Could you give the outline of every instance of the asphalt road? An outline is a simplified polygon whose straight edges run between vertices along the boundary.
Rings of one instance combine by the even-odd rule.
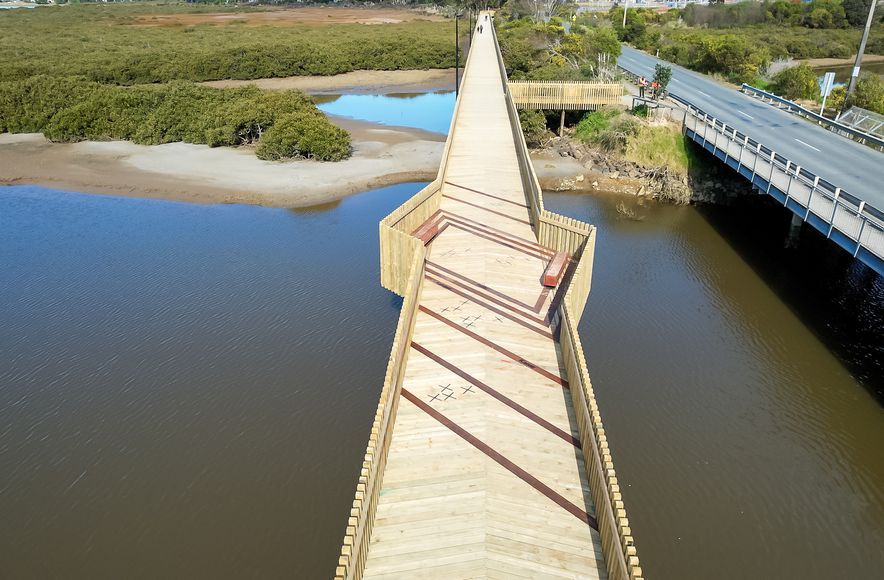
[[[811,122],[781,110],[719,83],[707,76],[669,63],[674,72],[669,87],[670,92],[702,109],[709,114],[781,154],[816,175],[884,212],[884,154],[829,131]],[[652,78],[655,64],[664,61],[624,45],[618,63],[631,72]]]

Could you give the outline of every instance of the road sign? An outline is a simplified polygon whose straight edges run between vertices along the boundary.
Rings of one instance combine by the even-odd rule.
[[[823,97],[829,96],[832,90],[834,83],[835,76],[835,72],[826,72],[822,83],[821,92]]]
[[[826,72],[822,84],[821,91],[822,99],[822,103],[820,111],[820,115],[822,115],[824,110],[827,97],[829,96],[832,90],[834,82],[835,76],[835,72]]]

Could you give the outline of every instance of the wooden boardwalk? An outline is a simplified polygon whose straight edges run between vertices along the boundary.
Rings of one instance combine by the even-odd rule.
[[[582,458],[571,405],[549,319],[557,293],[540,285],[541,275],[552,253],[538,245],[530,221],[493,43],[487,29],[475,38],[451,145],[440,210],[441,232],[428,246],[426,273],[408,362],[369,549],[364,578],[417,578],[606,577]]]
[[[642,574],[576,327],[590,289],[595,232],[591,226],[547,211],[523,138],[493,30],[486,22],[484,35],[475,33],[438,178],[380,222],[382,285],[405,297],[335,576],[341,579],[441,578],[609,578],[641,580]],[[569,259],[560,286],[543,286],[544,271]]]

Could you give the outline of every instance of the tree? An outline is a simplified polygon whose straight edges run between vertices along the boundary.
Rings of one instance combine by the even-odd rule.
[[[671,67],[657,63],[655,66],[655,70],[654,81],[659,84],[658,94],[665,94],[667,88],[672,76],[672,71]]]
[[[775,92],[789,99],[804,99],[817,100],[820,96],[820,89],[817,74],[806,64],[799,65],[785,69],[776,74],[773,79],[773,87]]]
[[[852,26],[862,26],[864,25],[868,15],[872,0],[843,0],[843,7],[847,21]]]

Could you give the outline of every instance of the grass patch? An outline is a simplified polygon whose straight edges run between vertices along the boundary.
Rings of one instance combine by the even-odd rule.
[[[693,152],[688,146],[687,140],[678,128],[671,125],[653,126],[641,125],[636,136],[628,141],[624,157],[628,160],[647,166],[663,166],[681,175],[686,175],[693,160]]]

